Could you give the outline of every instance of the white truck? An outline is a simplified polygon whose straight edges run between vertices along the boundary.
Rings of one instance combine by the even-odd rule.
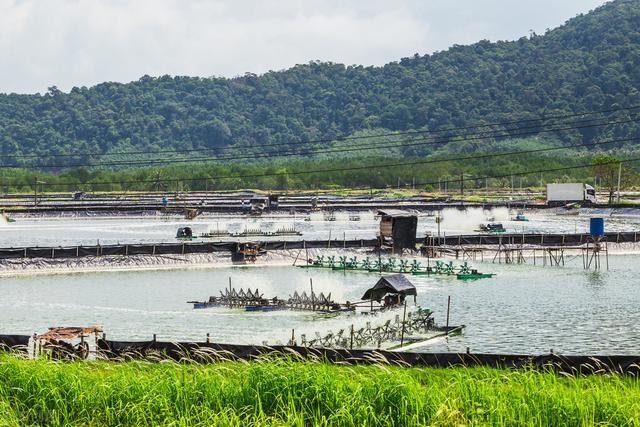
[[[547,204],[564,204],[574,202],[579,202],[596,203],[596,196],[595,189],[590,185],[582,183],[559,183],[555,184],[547,184]]]

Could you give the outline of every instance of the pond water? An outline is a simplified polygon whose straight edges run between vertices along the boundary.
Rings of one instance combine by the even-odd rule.
[[[0,280],[0,321],[3,333],[31,334],[55,325],[103,325],[110,339],[147,340],[156,332],[159,340],[203,340],[207,332],[213,341],[233,343],[285,343],[294,328],[298,337],[302,332],[313,338],[315,331],[323,333],[362,324],[368,319],[360,315],[342,315],[330,318],[295,312],[255,313],[221,309],[194,310],[186,301],[205,299],[226,287],[230,276],[234,287],[257,288],[267,296],[286,297],[294,291],[308,290],[311,277],[316,292],[331,292],[335,301],[357,300],[378,278],[377,274],[298,269],[294,267],[232,267],[165,271],[88,273],[44,276],[9,277]],[[434,310],[437,323],[445,323],[447,297],[451,296],[451,325],[466,324],[464,335],[435,340],[419,351],[462,351],[508,353],[546,353],[551,349],[562,354],[638,354],[640,350],[640,296],[637,255],[610,255],[610,271],[583,271],[581,259],[575,259],[563,268],[517,265],[475,264],[481,271],[498,273],[496,278],[465,282],[445,277],[408,277],[418,288],[418,304]]]
[[[308,221],[301,217],[278,215],[262,218],[252,218],[244,216],[216,216],[200,217],[190,221],[175,217],[128,218],[124,217],[102,218],[54,218],[44,219],[18,218],[15,223],[0,223],[0,247],[49,246],[65,246],[128,243],[150,243],[174,242],[178,227],[191,226],[195,234],[219,230],[241,231],[247,229],[275,230],[281,228],[294,228],[302,233],[302,237],[292,236],[284,238],[289,240],[356,239],[374,239],[380,225],[371,211],[357,213],[360,221],[349,221],[349,212],[336,212],[334,221],[325,221],[321,212],[311,214]],[[440,232],[445,235],[474,233],[480,223],[501,222],[509,232],[544,232],[571,233],[588,231],[590,215],[606,215],[606,231],[631,231],[640,229],[640,215],[610,215],[610,211],[597,212],[585,210],[578,216],[561,216],[554,213],[541,211],[526,212],[529,222],[511,221],[517,212],[502,208],[492,210],[470,209],[465,211],[449,208],[443,211],[443,219]],[[418,236],[424,236],[427,232],[436,234],[437,225],[433,216],[420,215],[418,221]],[[227,236],[223,240],[231,240]]]

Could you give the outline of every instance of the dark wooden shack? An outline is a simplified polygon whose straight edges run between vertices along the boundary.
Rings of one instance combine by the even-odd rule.
[[[375,285],[366,291],[361,300],[373,300],[379,302],[387,295],[392,295],[394,298],[397,297],[398,301],[404,301],[405,296],[414,296],[414,303],[417,292],[415,286],[402,274],[394,274],[381,277]]]
[[[270,209],[277,209],[279,205],[279,197],[281,197],[277,194],[271,194],[268,196],[267,203],[267,208]]]
[[[377,212],[381,219],[380,224],[379,239],[381,247],[388,246],[392,248],[394,253],[400,253],[405,249],[410,249],[415,250],[416,245],[417,223],[418,219],[416,214],[410,212],[399,210],[381,210]]]

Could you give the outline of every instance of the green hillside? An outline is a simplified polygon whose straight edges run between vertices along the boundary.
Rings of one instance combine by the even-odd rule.
[[[71,164],[99,160],[99,154],[131,150],[188,149],[235,147],[223,156],[241,153],[262,153],[302,150],[301,154],[308,155],[309,145],[287,145],[300,141],[330,140],[337,137],[395,131],[434,129],[612,108],[640,104],[640,2],[636,0],[616,0],[542,35],[533,35],[509,42],[482,41],[469,46],[455,46],[446,51],[424,56],[417,55],[380,67],[353,66],[316,62],[258,76],[251,74],[232,79],[164,76],[156,78],[145,76],[130,84],[103,83],[91,88],[75,88],[66,94],[53,87],[44,95],[0,94],[0,134],[2,163],[21,166]],[[605,138],[640,137],[640,125],[634,122],[607,127],[565,131],[543,138],[567,143],[590,142]],[[396,153],[407,155],[426,155],[424,145],[395,149]],[[15,154],[37,154],[39,159],[9,158]],[[47,157],[51,154],[84,153],[77,157]],[[314,146],[325,145],[329,142],[316,142]],[[366,154],[384,154],[380,150]],[[466,149],[478,149],[477,144]]]

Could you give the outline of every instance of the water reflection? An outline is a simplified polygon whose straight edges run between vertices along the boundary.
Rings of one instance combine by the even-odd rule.
[[[586,272],[585,271],[586,283],[588,287],[596,290],[602,288],[606,285],[606,281],[607,273],[599,271],[590,271]]]

